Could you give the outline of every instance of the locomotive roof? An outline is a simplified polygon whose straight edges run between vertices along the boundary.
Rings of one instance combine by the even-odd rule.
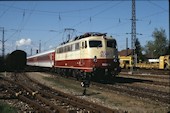
[[[106,36],[107,33],[103,33],[95,32],[88,32],[84,34],[76,37],[75,36],[74,40],[78,40],[84,38],[92,36]]]
[[[90,37],[91,36],[106,36],[107,33],[91,32],[88,32],[82,35],[78,36],[77,36],[71,40],[68,40],[64,42],[59,45],[60,46],[64,45],[70,42],[76,41],[81,39]],[[113,38],[107,37],[104,38],[111,39]]]
[[[77,36],[73,39],[71,41],[75,41],[78,40],[92,36],[106,36],[107,33],[103,33],[95,32],[88,32],[84,34],[83,35]],[[70,42],[70,40],[67,40],[67,41],[60,44],[61,45],[63,45],[69,42]]]

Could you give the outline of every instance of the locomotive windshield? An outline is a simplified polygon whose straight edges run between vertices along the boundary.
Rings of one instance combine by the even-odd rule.
[[[107,40],[107,47],[116,48],[117,45],[116,40]]]
[[[92,40],[90,41],[89,42],[89,46],[92,47],[102,47],[102,42],[97,40]]]

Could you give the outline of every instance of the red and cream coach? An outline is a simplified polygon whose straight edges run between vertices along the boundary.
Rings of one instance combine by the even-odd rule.
[[[100,33],[90,32],[92,33],[87,33],[85,34],[63,43],[57,47],[53,50],[52,50],[35,55],[27,58],[27,64],[33,66],[45,67],[49,67],[54,70],[58,73],[68,76],[72,75],[78,77],[86,75],[87,76],[88,75],[96,77],[96,79],[102,79],[106,77],[106,78],[111,76],[116,75],[120,72],[119,67],[119,61],[118,56],[117,45],[116,40],[111,37],[106,36],[106,33]]]
[[[52,68],[54,66],[55,58],[55,49],[51,50],[45,52],[39,53],[35,55],[27,57],[27,65],[32,66],[43,67],[48,68]]]

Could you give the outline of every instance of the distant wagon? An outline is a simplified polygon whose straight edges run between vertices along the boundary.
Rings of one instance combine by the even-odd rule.
[[[25,54],[27,53],[21,50],[16,50],[14,51],[10,54],[7,56],[6,61],[6,67],[7,71],[21,71],[25,69],[26,63],[26,57],[27,55]]]

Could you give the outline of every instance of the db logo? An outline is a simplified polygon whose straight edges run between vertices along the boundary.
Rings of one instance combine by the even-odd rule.
[[[102,51],[101,50],[100,56],[102,57],[106,57],[106,52]]]

